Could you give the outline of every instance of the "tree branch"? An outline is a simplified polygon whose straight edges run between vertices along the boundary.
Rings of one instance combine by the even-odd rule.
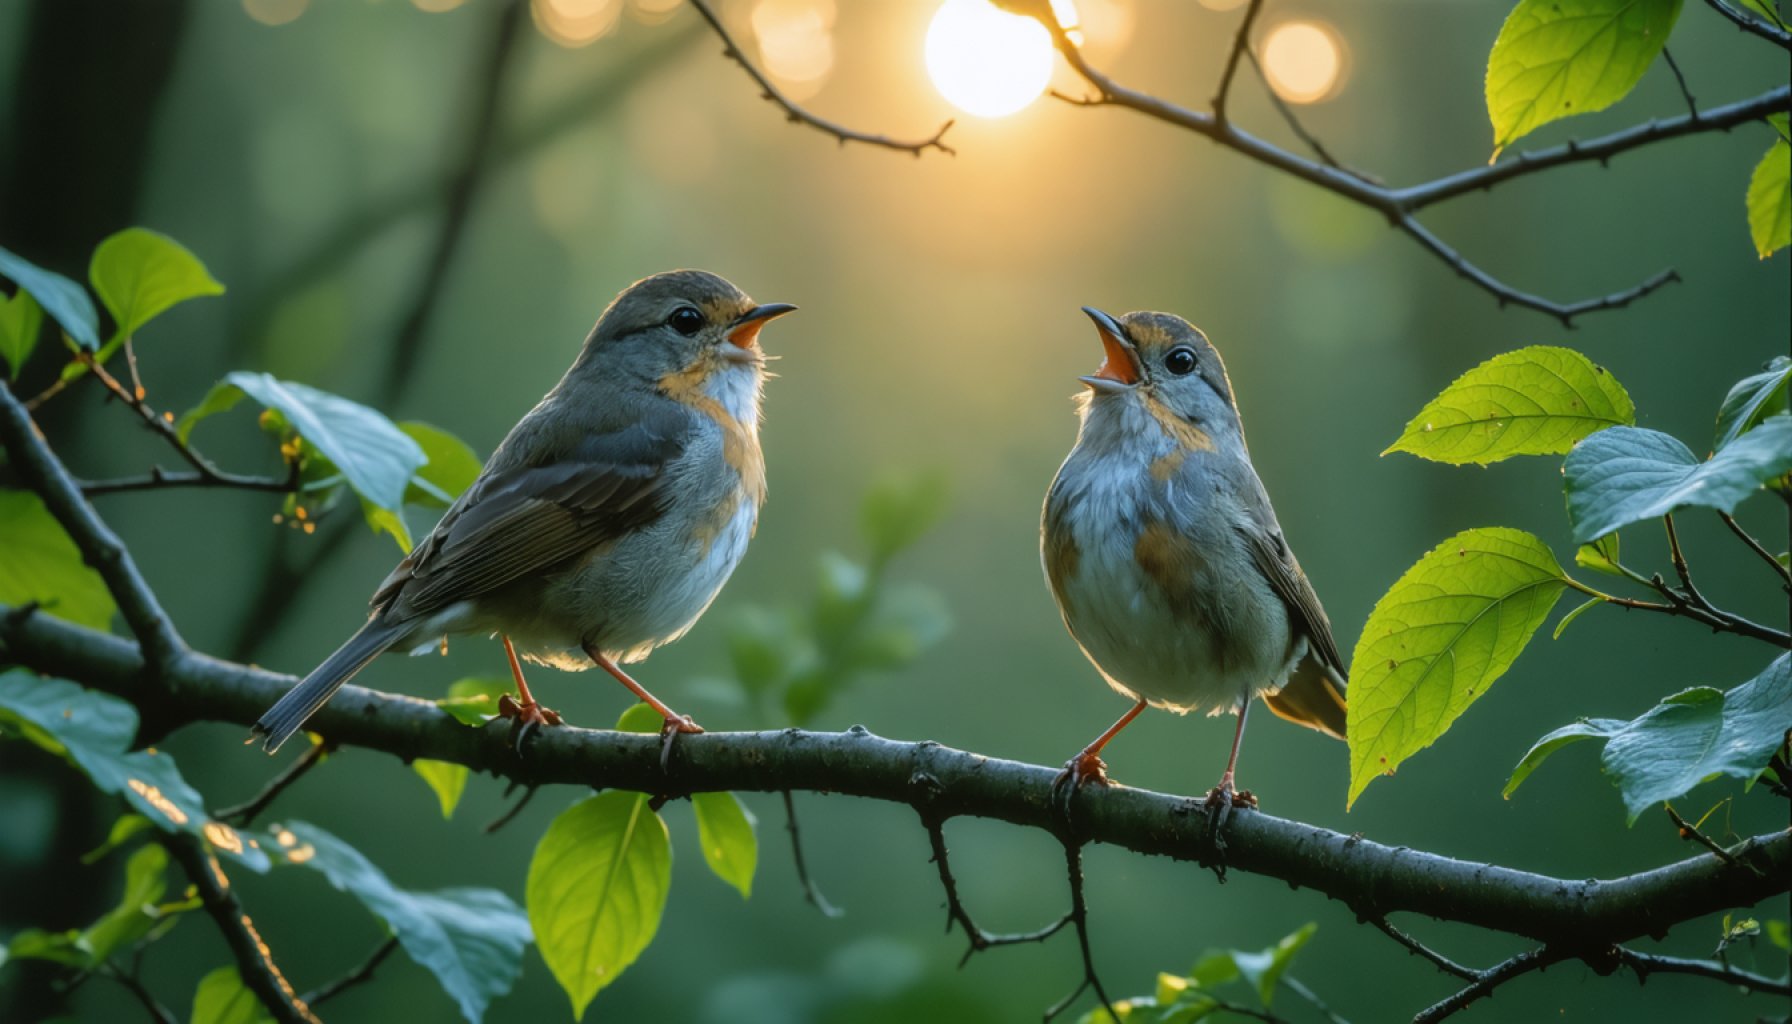
[[[1435,1024],[1452,1016],[1479,999],[1489,996],[1502,984],[1533,971],[1539,971],[1570,956],[1549,946],[1541,949],[1521,953],[1486,970],[1478,972],[1474,980],[1467,986],[1416,1015],[1412,1024]]]
[[[395,935],[388,938],[375,949],[363,963],[349,973],[302,997],[301,1002],[310,1007],[315,1007],[357,985],[369,981],[380,964],[399,947],[399,940]]]
[[[806,900],[826,917],[833,918],[844,916],[844,911],[829,902],[813,880],[807,867],[797,814],[792,793],[784,789],[781,793],[786,811],[786,828],[790,837],[794,867]]]
[[[1616,951],[1619,960],[1637,973],[1639,982],[1645,982],[1651,973],[1683,974],[1721,981],[1756,992],[1784,997],[1792,995],[1792,985],[1786,981],[1736,969],[1720,963],[1641,953],[1620,946]]]
[[[929,137],[911,140],[896,139],[885,135],[868,133],[849,128],[814,114],[784,94],[747,57],[706,0],[690,0],[693,6],[724,45],[723,56],[737,64],[749,75],[765,99],[784,111],[787,121],[808,126],[837,139],[843,145],[851,141],[902,152],[918,157],[930,148],[949,155],[956,152],[943,142],[943,137],[955,122],[951,120],[945,122]]]
[[[1747,546],[1779,575],[1784,585],[1792,586],[1792,569],[1783,564],[1751,535],[1728,513],[1718,512],[1720,517],[1728,528]]]
[[[1707,0],[1707,5],[1732,22],[1741,30],[1767,40],[1785,49],[1792,50],[1792,32],[1788,32],[1783,26],[1774,26],[1758,20],[1735,8],[1724,0]]]
[[[967,936],[968,946],[959,963],[961,968],[978,952],[1005,945],[1044,942],[1074,920],[1074,912],[1068,912],[1053,923],[1037,930],[1023,933],[991,933],[977,926],[960,899],[955,879],[950,870],[948,851],[944,841],[943,820],[923,812],[922,821],[928,832],[932,854],[947,901],[947,932],[956,924]]]
[[[1074,927],[1078,940],[1084,976],[1078,986],[1045,1012],[1044,1019],[1047,1024],[1075,1002],[1085,990],[1092,988],[1109,1021],[1118,1022],[1120,1018],[1107,994],[1094,965],[1087,925],[1087,908],[1084,889],[1082,843],[1066,837],[1063,842],[1071,901],[1071,907],[1068,917]]]
[[[198,838],[184,834],[163,835],[162,840],[193,882],[207,911],[222,933],[236,962],[243,983],[253,993],[279,1024],[321,1024],[273,962],[268,948],[234,894],[220,864]]]
[[[925,742],[907,743],[876,737],[861,728],[833,734],[794,730],[683,736],[670,774],[659,768],[657,736],[563,727],[545,730],[534,739],[526,762],[518,759],[504,728],[469,729],[428,701],[350,686],[344,687],[306,727],[341,745],[384,751],[407,761],[430,757],[531,784],[600,786],[659,793],[808,790],[897,803],[949,817],[981,817],[1058,834],[1063,822],[1050,799],[1057,768],[1001,760]],[[1370,918],[1406,911],[1579,948],[1663,934],[1674,925],[1710,913],[1754,904],[1792,887],[1792,832],[1764,834],[1730,849],[1743,869],[1706,855],[1608,881],[1560,879],[1489,864],[1476,864],[1368,840],[1254,811],[1234,814],[1226,838],[1228,867],[1321,891]],[[0,642],[7,660],[119,696],[169,727],[205,720],[249,725],[295,682],[293,678],[191,652],[149,684],[136,644],[42,614],[10,615],[0,607]],[[1218,857],[1198,800],[1118,786],[1084,794],[1078,809],[1079,839],[1197,863]]]
[[[1241,56],[1250,53],[1249,33],[1261,9],[1262,0],[1250,0],[1231,49],[1216,93],[1211,104],[1214,118],[1217,123],[1223,124],[1227,122],[1226,104]],[[1254,54],[1252,59],[1255,64]]]
[[[248,828],[256,817],[280,794],[327,757],[333,751],[328,743],[311,744],[302,754],[279,772],[250,799],[244,802],[214,811],[212,816],[241,828]]]
[[[1394,925],[1383,916],[1366,919],[1372,924],[1410,952],[1430,962],[1441,971],[1464,980],[1476,980],[1480,972],[1462,965],[1433,950]]]

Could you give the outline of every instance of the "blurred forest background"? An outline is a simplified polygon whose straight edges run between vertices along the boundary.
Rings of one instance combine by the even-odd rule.
[[[1610,369],[1637,400],[1638,422],[1704,449],[1725,388],[1788,347],[1787,257],[1758,261],[1743,216],[1743,190],[1771,132],[1753,125],[1535,177],[1426,211],[1425,223],[1497,276],[1560,300],[1616,291],[1672,265],[1685,282],[1566,330],[1550,318],[1497,305],[1366,210],[1139,116],[1042,101],[999,120],[958,115],[928,80],[921,53],[933,1],[740,0],[721,7],[754,58],[815,111],[862,129],[923,138],[950,116],[955,154],[908,158],[785,124],[688,9],[667,0],[535,0],[507,65],[486,154],[438,295],[418,300],[451,203],[500,12],[490,0],[138,0],[126,3],[0,0],[0,241],[78,281],[95,241],[132,223],[169,233],[201,256],[229,293],[174,310],[137,340],[152,403],[183,410],[229,369],[261,369],[455,431],[484,455],[563,370],[603,304],[632,279],[679,265],[718,271],[759,299],[803,307],[764,336],[777,362],[764,436],[772,490],[753,549],[703,624],[640,668],[639,678],[712,729],[779,726],[721,698],[726,620],[807,599],[824,549],[859,555],[857,499],[882,474],[939,471],[951,481],[950,512],[891,572],[939,591],[954,617],[950,636],[910,667],[860,684],[814,722],[1055,765],[1123,710],[1066,636],[1040,577],[1036,529],[1042,493],[1075,434],[1069,398],[1101,354],[1079,306],[1177,311],[1207,330],[1228,361],[1257,467],[1348,652],[1374,599],[1423,551],[1467,526],[1518,525],[1571,552],[1554,459],[1458,470],[1380,453],[1419,406],[1481,359],[1530,343],[1570,343]],[[1080,976],[1072,940],[994,951],[959,969],[924,831],[904,808],[800,795],[810,869],[844,918],[825,919],[801,898],[775,797],[747,795],[761,830],[760,879],[748,903],[704,870],[687,812],[669,807],[676,859],[671,903],[653,947],[593,1005],[590,1019],[786,1022],[1031,1020]],[[1599,608],[1556,643],[1542,638],[1447,737],[1345,812],[1345,746],[1263,715],[1244,750],[1240,777],[1270,812],[1394,843],[1573,878],[1625,874],[1693,854],[1658,814],[1632,827],[1590,749],[1562,753],[1509,802],[1499,788],[1534,738],[1580,715],[1632,718],[1682,684],[1734,685],[1761,668],[1746,640]],[[396,551],[361,527],[258,610],[250,605],[266,574],[308,564],[326,538],[272,525],[273,496],[188,491],[100,499],[194,647],[302,674],[353,628]],[[1357,925],[1343,907],[1278,883],[1092,848],[1087,861],[1096,962],[1117,999],[1214,947],[1260,948],[1311,920],[1320,926],[1294,973],[1347,1018],[1374,1022],[1442,997],[1455,982]],[[1401,185],[1485,162],[1491,139],[1482,98],[1484,60],[1510,4],[1405,0],[1271,2],[1262,22],[1325,21],[1345,48],[1340,80],[1302,116],[1342,159]],[[499,784],[476,777],[452,821],[417,776],[390,757],[348,750],[302,781],[273,812],[318,823],[353,843],[407,888],[492,884],[519,898],[532,843],[575,793],[547,790],[495,837],[479,829],[506,806]],[[53,888],[117,813],[72,772],[0,773],[0,927],[80,925],[113,900],[96,868],[92,890]],[[1204,107],[1240,16],[1219,0],[1081,0],[1093,59],[1127,83]],[[985,928],[1031,929],[1063,911],[1063,859],[1049,836],[961,820],[948,827],[962,892]],[[342,973],[380,940],[379,924],[313,876],[244,876],[241,891],[286,971],[305,987]],[[1600,979],[1572,964],[1506,989],[1473,1020],[1697,1019],[1713,992],[1697,981]],[[1118,781],[1177,793],[1205,790],[1223,765],[1230,723],[1148,713],[1108,753]],[[1786,57],[1689,4],[1670,47],[1702,104],[1739,99],[1787,77]],[[47,407],[44,425],[73,469],[89,478],[136,473],[167,454],[92,388]],[[1745,616],[1781,621],[1771,582],[1710,516],[1687,516],[1682,535],[1703,590]],[[243,799],[274,769],[233,727],[198,726],[168,741],[186,776],[217,804]],[[397,957],[327,1014],[333,1021],[451,1020],[454,1008],[427,973]],[[359,682],[433,698],[458,677],[503,673],[499,645],[466,640],[442,658],[380,660]],[[1672,77],[1658,65],[1616,109],[1547,126],[1526,142],[1538,146],[1684,110]],[[190,926],[155,947],[148,976],[174,1005],[225,953],[214,930]],[[536,672],[538,692],[575,724],[608,725],[627,701],[607,679]],[[566,1000],[534,953],[490,1020],[564,1020]],[[207,453],[231,468],[272,470],[264,438],[208,425]],[[1250,130],[1295,146],[1255,79],[1240,75],[1232,115]],[[1501,937],[1422,925],[1456,959],[1485,963],[1517,948]],[[1718,812],[1711,829],[1750,835],[1785,823],[1760,799]],[[83,1020],[122,1020],[139,1012],[120,991],[88,985],[77,1005]],[[1720,934],[1714,920],[1647,948],[1707,957]],[[1740,516],[1758,537],[1784,537],[1783,508],[1758,502]],[[1665,570],[1662,546],[1636,544],[1626,561]],[[1727,781],[1695,793],[1696,812],[1741,787]]]

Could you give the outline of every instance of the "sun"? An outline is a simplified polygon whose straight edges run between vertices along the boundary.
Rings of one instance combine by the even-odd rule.
[[[925,61],[932,83],[949,102],[966,113],[985,118],[1005,117],[1026,107],[1044,93],[1052,73],[1054,54],[1050,33],[1034,19],[1002,11],[986,0],[946,0],[932,19],[925,39]]]

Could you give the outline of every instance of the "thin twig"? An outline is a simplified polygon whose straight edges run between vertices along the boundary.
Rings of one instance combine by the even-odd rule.
[[[149,473],[137,476],[78,482],[81,491],[89,498],[117,493],[192,487],[234,489],[271,493],[293,493],[300,488],[298,463],[293,463],[288,476],[282,478],[241,475],[219,471],[211,472],[192,471],[170,472],[153,465]]]
[[[483,827],[482,832],[487,835],[494,834],[514,820],[529,803],[539,788],[538,786],[528,786],[523,794],[517,801],[498,816]],[[511,789],[517,784],[513,783]]]
[[[1464,980],[1475,980],[1480,972],[1456,962],[1433,950],[1394,925],[1384,916],[1367,918],[1369,922],[1412,953],[1430,962],[1441,971]]]
[[[1254,51],[1247,49],[1246,54],[1266,94],[1289,128],[1315,155],[1322,163],[1367,183],[1380,184],[1372,177],[1345,165],[1313,134],[1307,129],[1296,113],[1269,81]]]
[[[1770,25],[1749,16],[1723,0],[1707,0],[1707,5],[1731,21],[1744,31],[1770,41],[1785,49],[1792,50],[1792,32],[1788,32],[1783,24],[1778,26]]]
[[[1693,824],[1687,821],[1669,804],[1663,803],[1664,810],[1677,828],[1682,839],[1696,842],[1710,851],[1726,864],[1738,867],[1744,867],[1752,871],[1759,871],[1751,864],[1745,865],[1726,849],[1704,833]]]
[[[921,818],[928,831],[932,853],[947,900],[947,932],[956,924],[967,936],[968,946],[959,963],[961,968],[978,952],[1005,945],[1044,942],[1072,922],[1073,915],[1068,912],[1052,924],[1033,931],[1021,933],[991,933],[976,925],[961,900],[955,879],[951,872],[943,832],[943,819],[924,813]]]
[[[1764,547],[1737,522],[1732,515],[1720,511],[1718,514],[1728,528],[1761,559],[1772,567],[1786,585],[1792,586],[1792,570]]]
[[[1680,544],[1673,516],[1671,513],[1662,516],[1668,541],[1671,564],[1684,589],[1684,596],[1696,606],[1706,609],[1711,607],[1709,603],[1697,589],[1690,576],[1688,564]]]
[[[1223,125],[1227,119],[1226,104],[1241,56],[1250,52],[1249,33],[1261,9],[1262,0],[1250,0],[1232,46],[1216,93],[1212,101],[1213,118]]]
[[[311,769],[324,760],[334,749],[334,745],[327,742],[310,744],[305,751],[277,774],[249,800],[214,811],[214,817],[244,829],[283,792]]]
[[[157,1024],[177,1024],[177,1019],[171,1011],[160,1003],[142,982],[135,972],[127,972],[110,963],[101,966],[98,973],[117,983],[131,994]]]
[[[400,946],[396,935],[389,937],[374,950],[363,963],[347,974],[303,996],[301,1000],[306,1005],[314,1008],[355,986],[370,980],[378,966]]]
[[[1120,1018],[1107,994],[1094,965],[1088,933],[1087,912],[1082,865],[1082,845],[1072,840],[1063,842],[1071,899],[1070,922],[1074,925],[1083,964],[1083,978],[1074,990],[1046,1010],[1043,1019],[1047,1024],[1069,1007],[1086,990],[1093,988],[1101,1006],[1107,1011],[1110,1020],[1118,1022]]]
[[[788,121],[808,126],[833,137],[842,145],[852,141],[903,152],[919,157],[929,148],[950,155],[956,151],[943,142],[944,135],[956,122],[948,119],[929,137],[911,140],[896,139],[885,135],[864,132],[849,128],[814,114],[784,94],[749,60],[706,0],[690,0],[693,6],[724,45],[723,56],[741,67],[755,83],[764,99],[782,109]]]
[[[1686,974],[1725,982],[1753,991],[1771,995],[1784,996],[1792,995],[1792,985],[1787,981],[1737,969],[1720,963],[1641,953],[1625,947],[1618,947],[1616,951],[1621,962],[1636,971],[1639,982],[1644,982],[1651,973]]]
[[[1681,94],[1688,108],[1689,116],[1696,121],[1700,115],[1695,98],[1691,92],[1683,73],[1668,49],[1664,47],[1662,51],[1662,57],[1674,76]]]
[[[1655,612],[1693,620],[1709,627],[1715,632],[1727,632],[1760,640],[1780,648],[1792,649],[1792,634],[1756,623],[1739,615],[1713,607],[1701,607],[1657,576],[1641,582],[1666,598],[1666,602],[1656,602],[1610,595],[1570,577],[1565,580],[1566,585],[1580,592],[1617,607]]]
[[[837,918],[844,915],[844,911],[830,903],[815,884],[807,867],[798,819],[792,792],[786,789],[781,792],[787,816],[786,828],[790,837],[794,864],[798,879],[803,888],[805,899],[826,917]]]
[[[1349,1024],[1348,1019],[1337,1013],[1310,988],[1291,975],[1285,974],[1279,979],[1280,985],[1287,988],[1312,1006],[1332,1024]]]
[[[243,982],[279,1024],[321,1024],[272,960],[269,949],[232,891],[230,882],[216,858],[199,838],[184,833],[160,837],[175,859],[179,861],[196,888],[205,908],[221,932],[230,949]]]
[[[121,542],[84,499],[70,474],[49,448],[26,409],[4,382],[0,382],[0,441],[8,453],[10,465],[25,484],[38,493],[47,507],[105,583],[128,627],[140,643],[151,665],[166,673],[188,650]]]
[[[1476,1001],[1492,994],[1500,985],[1533,971],[1538,971],[1568,958],[1568,954],[1547,947],[1525,952],[1477,973],[1474,982],[1416,1015],[1412,1024],[1436,1024],[1460,1011]]]

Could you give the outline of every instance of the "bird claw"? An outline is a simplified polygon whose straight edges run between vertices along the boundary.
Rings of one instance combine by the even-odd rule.
[[[523,702],[508,694],[503,694],[498,701],[498,716],[512,722],[512,731],[514,735],[514,747],[519,757],[523,757],[526,745],[539,729],[545,726],[555,726],[563,724],[563,718],[558,712],[544,707],[533,701]]]
[[[1234,808],[1256,809],[1259,801],[1250,790],[1236,790],[1229,773],[1218,786],[1208,792],[1204,802],[1204,808],[1209,820],[1209,837],[1221,859],[1221,870],[1223,878],[1225,844],[1222,833],[1230,820]]]
[[[1095,752],[1085,750],[1065,763],[1064,768],[1054,780],[1051,793],[1053,806],[1058,809],[1067,826],[1072,823],[1072,804],[1077,793],[1086,783],[1104,787],[1113,784],[1107,774],[1105,762]]]
[[[706,731],[687,715],[679,715],[674,717],[668,717],[664,720],[660,733],[660,766],[663,773],[669,771],[670,758],[678,736],[686,734],[700,734]]]

